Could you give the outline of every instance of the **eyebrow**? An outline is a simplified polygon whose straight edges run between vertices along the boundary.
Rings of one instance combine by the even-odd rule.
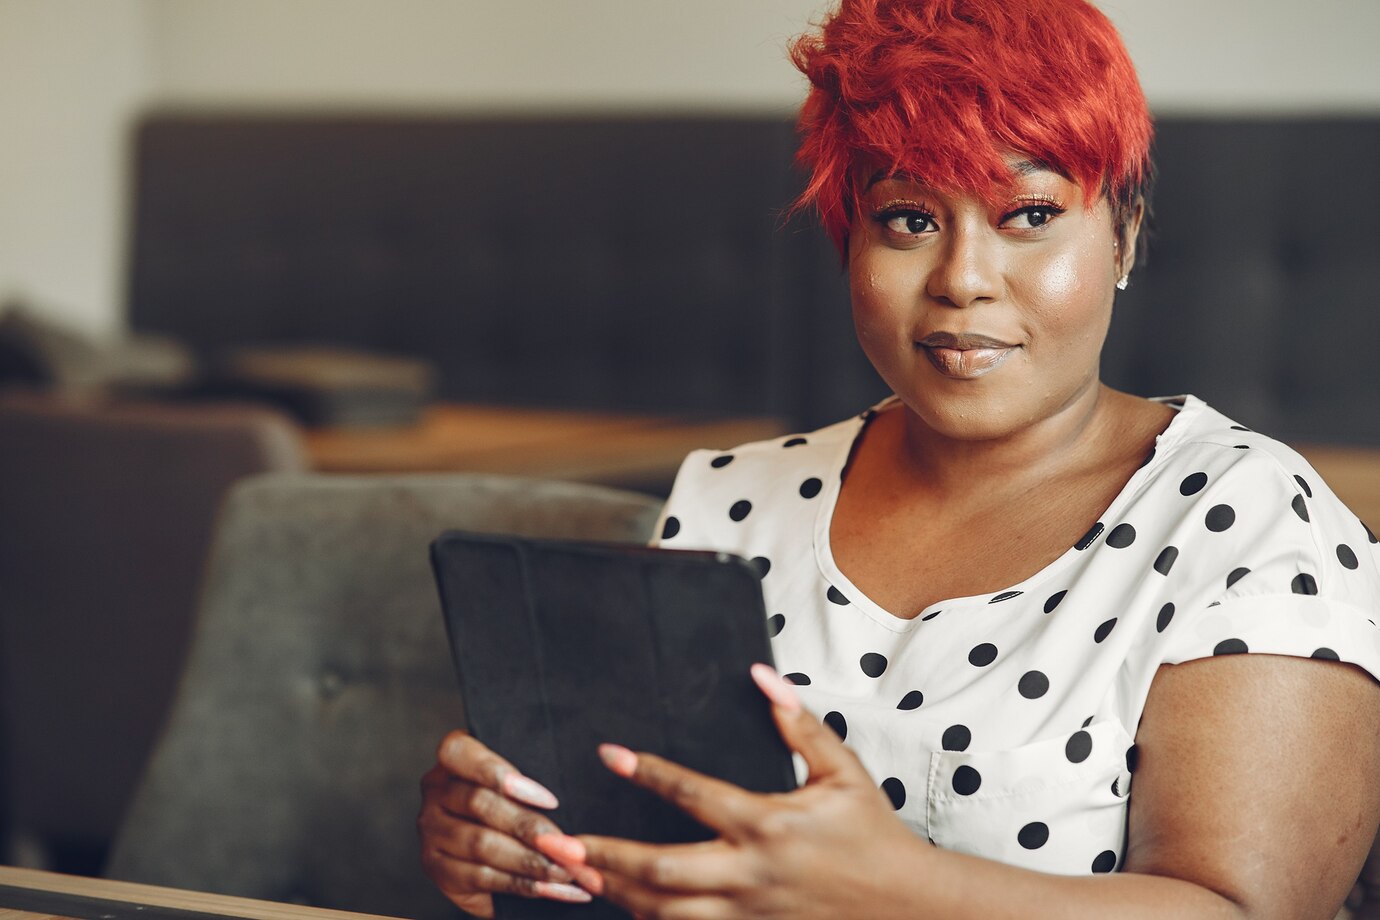
[[[1013,174],[1019,177],[1024,177],[1039,172],[1058,172],[1046,162],[1038,159],[1023,159],[1011,164],[1011,168]],[[872,174],[864,190],[870,190],[873,185],[885,179],[893,179],[922,185],[926,184],[920,179],[907,173],[891,173],[883,169]]]

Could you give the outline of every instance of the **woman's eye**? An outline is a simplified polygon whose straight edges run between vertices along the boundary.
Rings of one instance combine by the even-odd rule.
[[[1003,221],[1003,225],[1010,226],[1014,224],[1014,229],[1036,229],[1047,224],[1065,210],[1048,204],[1023,208],[1008,215]]]
[[[886,228],[894,233],[905,235],[917,235],[930,232],[936,229],[934,220],[932,216],[923,212],[915,211],[900,211],[882,215],[881,220]]]

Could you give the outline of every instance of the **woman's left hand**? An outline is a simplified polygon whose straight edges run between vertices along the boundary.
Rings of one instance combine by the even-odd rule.
[[[773,703],[773,713],[784,740],[809,766],[809,779],[802,788],[784,794],[756,794],[648,754],[637,754],[612,744],[601,747],[601,756],[613,771],[667,799],[720,835],[715,840],[694,844],[656,845],[606,837],[580,836],[585,853],[568,850],[546,854],[576,870],[581,884],[641,917],[663,920],[717,920],[721,918],[842,918],[852,915],[885,916],[882,904],[898,896],[897,881],[912,881],[923,871],[932,846],[912,833],[895,815],[889,800],[875,785],[855,755],[829,729],[802,708],[793,688],[766,665],[755,665],[752,676]]]

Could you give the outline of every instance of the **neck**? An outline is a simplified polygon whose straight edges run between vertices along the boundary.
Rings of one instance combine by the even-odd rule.
[[[902,460],[917,481],[938,492],[954,495],[977,488],[987,488],[993,483],[1047,478],[1085,466],[1099,453],[1098,446],[1116,443],[1108,436],[1112,421],[1109,407],[1120,396],[1094,379],[1048,417],[1003,437],[979,440],[956,439],[937,431],[909,409],[900,408]]]

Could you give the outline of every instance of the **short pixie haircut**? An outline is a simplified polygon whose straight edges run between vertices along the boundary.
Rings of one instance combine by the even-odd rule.
[[[1125,227],[1137,202],[1145,199],[1153,173],[1150,159],[1151,117],[1132,63],[1112,23],[1086,0],[842,0],[841,9],[791,45],[791,58],[812,84],[797,125],[803,140],[797,156],[809,179],[796,207],[813,205],[845,259],[849,227],[870,170],[914,177],[941,191],[971,193],[993,202],[1012,178],[1005,156],[1014,152],[1051,168],[1079,185],[1089,205],[1107,195],[1118,232]]]

